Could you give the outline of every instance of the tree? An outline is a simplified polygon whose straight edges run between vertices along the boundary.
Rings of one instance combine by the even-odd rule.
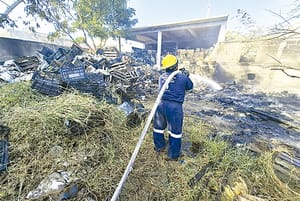
[[[235,26],[234,28],[226,33],[226,40],[229,41],[247,41],[256,39],[261,36],[263,32],[262,29],[257,26],[255,21],[249,13],[245,10],[241,9],[237,9],[236,11],[236,15],[232,17],[232,22]]]
[[[110,36],[114,38],[124,36],[125,30],[131,27],[138,22],[137,20],[132,18],[135,14],[135,10],[131,8],[127,8],[126,4],[126,0],[78,0],[74,6],[76,13],[76,18],[72,25],[72,27],[82,32],[83,40],[87,45],[88,38],[92,40],[93,48],[90,49],[95,49],[96,47],[94,39],[96,37],[106,40]]]
[[[21,2],[22,4],[23,0],[17,0],[10,5],[9,5],[3,1],[1,0],[0,1],[0,3],[5,4],[7,7],[5,11],[3,12],[5,13],[0,13],[0,27],[4,28],[5,25],[7,25],[11,27],[15,27],[16,25],[14,21],[9,18],[9,15],[13,9],[14,10]]]
[[[132,19],[135,15],[135,10],[132,8],[127,8],[127,0],[45,0],[41,1],[33,0],[18,0],[13,3],[15,7],[24,1],[25,7],[25,13],[29,16],[45,20],[54,25],[55,31],[49,34],[49,38],[53,38],[66,35],[77,44],[82,42],[86,44],[90,49],[94,51],[109,37],[119,37],[124,36],[126,30],[138,22],[136,19]],[[9,18],[9,14],[13,8],[13,4],[7,7],[7,12],[5,12],[1,21],[0,22],[2,27],[7,26],[5,25],[15,26],[14,21]],[[34,26],[31,26],[30,21],[24,21],[23,23],[27,24],[32,29],[30,30],[35,31]],[[95,39],[100,38],[100,42],[96,44]],[[36,27],[40,26],[37,23]]]
[[[269,29],[269,33],[267,34],[267,38],[270,39],[278,38],[281,39],[286,39],[300,34],[300,25],[299,21],[300,15],[300,0],[295,0],[291,8],[287,13],[287,14],[278,13],[271,10],[268,10],[270,13],[278,17],[278,18],[282,20]]]

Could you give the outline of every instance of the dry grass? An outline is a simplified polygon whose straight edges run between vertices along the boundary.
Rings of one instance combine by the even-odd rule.
[[[60,170],[70,171],[77,180],[81,190],[77,197],[70,200],[86,200],[91,197],[95,200],[105,200],[111,197],[127,165],[142,130],[142,126],[134,129],[126,127],[126,118],[115,106],[100,102],[92,97],[73,93],[64,94],[58,97],[47,97],[34,93],[27,84],[13,84],[0,89],[1,122],[11,128],[9,155],[10,162],[8,172],[1,172],[0,189],[0,199],[9,201],[24,200],[28,192],[36,188],[42,179],[54,172]],[[221,139],[209,137],[213,127],[196,118],[186,117],[185,120],[183,144],[191,143],[189,149],[194,153],[194,157],[184,156],[184,163],[164,161],[166,154],[156,155],[153,150],[153,143],[150,128],[138,155],[133,169],[128,178],[120,195],[120,200],[140,201],[149,200],[176,200],[180,201],[201,200],[209,201],[224,200],[224,188],[228,186],[232,187],[239,177],[243,178],[247,185],[249,194],[267,200],[299,200],[300,198],[275,176],[272,167],[272,153],[256,156],[242,149],[234,149]],[[202,168],[205,172],[200,179],[189,185],[194,177]],[[37,200],[55,200],[51,194]],[[207,164],[212,164],[206,168]]]

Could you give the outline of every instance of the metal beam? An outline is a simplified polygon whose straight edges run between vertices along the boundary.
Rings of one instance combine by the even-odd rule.
[[[136,39],[139,41],[146,43],[156,43],[156,39],[152,39],[154,38],[149,36],[143,35],[136,35]]]

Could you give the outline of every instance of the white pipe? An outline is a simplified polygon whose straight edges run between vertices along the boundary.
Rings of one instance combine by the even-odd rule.
[[[125,171],[111,199],[111,201],[116,201],[128,176],[131,171],[137,155],[141,145],[143,141],[149,126],[157,108],[163,95],[165,90],[167,89],[169,83],[173,78],[174,76],[180,72],[181,71],[175,71],[171,73],[162,87],[155,102],[149,115],[146,123],[140,137],[138,142],[133,153]]]

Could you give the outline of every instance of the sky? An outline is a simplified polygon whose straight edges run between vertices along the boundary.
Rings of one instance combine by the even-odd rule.
[[[135,27],[158,25],[170,23],[186,21],[209,17],[214,17],[228,15],[228,29],[232,29],[236,26],[234,18],[236,14],[237,9],[241,9],[247,11],[254,20],[256,24],[261,27],[267,27],[275,24],[275,23],[280,21],[279,17],[267,11],[267,9],[277,13],[281,13],[284,17],[292,6],[295,0],[128,0],[128,7],[134,8],[136,10],[136,14],[135,18],[137,18],[138,22]],[[23,7],[18,6],[11,15],[21,15]],[[4,12],[5,8],[4,4],[0,2],[0,12]],[[2,2],[6,2],[10,5],[13,0],[2,0]],[[41,33],[46,31],[37,30]]]
[[[272,25],[276,22],[280,21],[279,17],[266,10],[270,10],[277,13],[280,13],[285,16],[290,9],[294,1],[295,0],[175,0],[128,0],[128,6],[134,8],[136,11],[136,18],[139,20],[135,27],[147,26],[171,23],[175,22],[192,20],[201,18],[222,16],[227,15],[229,16],[228,27],[232,27],[230,23],[234,19],[237,9],[242,9],[248,12],[254,20],[258,26],[265,27]]]

